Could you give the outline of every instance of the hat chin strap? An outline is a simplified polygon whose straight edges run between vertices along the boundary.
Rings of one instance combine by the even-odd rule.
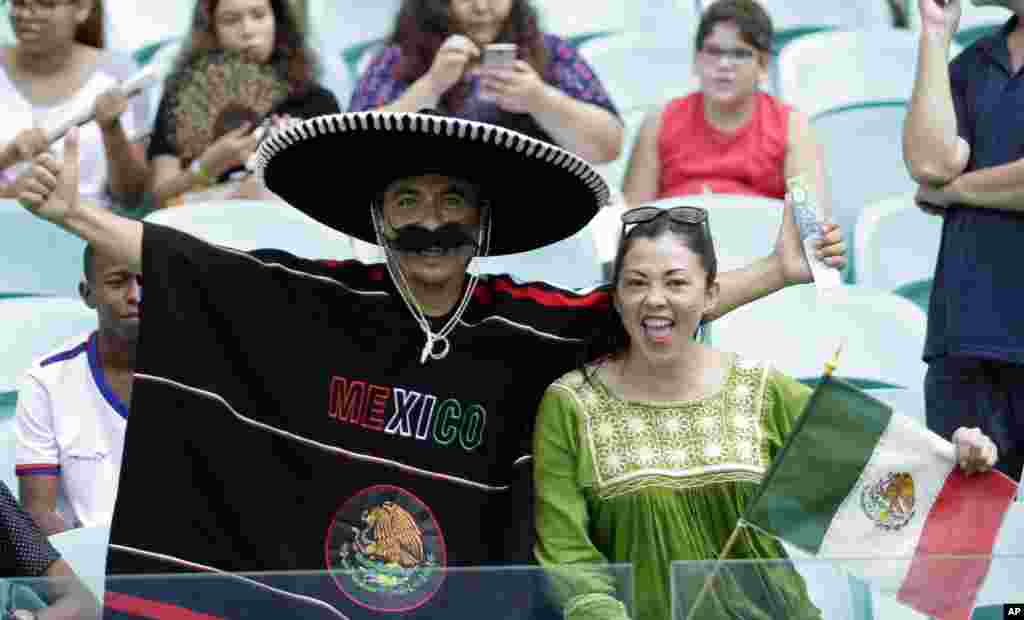
[[[383,226],[381,210],[371,203],[371,215],[378,244],[384,249],[387,269],[404,302],[426,337],[426,341],[420,357],[420,363],[425,365],[428,359],[439,360],[444,359],[450,351],[451,346],[447,336],[454,330],[469,304],[479,279],[476,274],[471,274],[460,302],[454,313],[438,332],[433,332],[429,320],[419,306],[397,257],[397,253],[387,242],[382,232]],[[482,209],[482,221],[477,237],[477,248],[474,255],[469,259],[487,255],[489,251],[491,224],[491,210],[485,206]],[[438,342],[443,346],[439,351],[435,351]]]

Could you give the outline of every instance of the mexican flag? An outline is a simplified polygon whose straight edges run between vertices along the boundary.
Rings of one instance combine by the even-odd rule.
[[[957,465],[954,446],[911,419],[893,412],[888,406],[840,380],[826,376],[818,386],[796,426],[763,481],[758,495],[748,508],[743,521],[818,557],[850,560],[851,571],[920,612],[945,620],[967,620],[988,574],[990,556],[1005,515],[1016,495],[1017,484],[997,471],[967,476]]]

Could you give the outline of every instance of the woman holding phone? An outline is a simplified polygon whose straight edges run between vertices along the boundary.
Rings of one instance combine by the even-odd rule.
[[[16,44],[0,51],[0,108],[4,112],[0,130],[0,197],[15,198],[25,189],[27,163],[52,146],[46,132],[83,110],[96,109],[95,123],[88,123],[81,131],[82,158],[80,184],[82,194],[102,205],[130,206],[143,192],[148,172],[142,146],[131,141],[133,135],[141,129],[146,116],[143,98],[126,99],[115,87],[139,70],[130,58],[103,50],[103,12],[100,0],[0,0],[0,6],[9,13]],[[59,151],[63,143],[59,141],[52,147]]]
[[[563,38],[539,31],[536,13],[528,0],[404,0],[389,45],[375,57],[357,85],[349,111],[375,109],[414,112],[430,107],[456,117],[497,124],[555,144],[597,164],[618,158],[624,133],[617,111],[593,70]],[[515,44],[515,58],[508,56],[510,47],[489,47],[495,44]]]

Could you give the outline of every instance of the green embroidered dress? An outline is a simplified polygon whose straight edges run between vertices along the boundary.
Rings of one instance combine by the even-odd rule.
[[[578,370],[566,375],[549,387],[540,406],[534,444],[538,540],[535,554],[543,566],[551,567],[552,583],[567,620],[612,620],[626,617],[625,608],[616,600],[613,580],[599,569],[554,571],[553,566],[633,563],[634,616],[639,620],[668,620],[672,615],[671,562],[681,560],[709,560],[717,558],[775,454],[810,396],[810,389],[764,365],[734,357],[723,388],[712,396],[688,402],[638,402],[619,399],[588,368],[589,383]],[[776,562],[772,567],[722,572],[714,595],[702,605],[698,618],[789,619],[821,617],[808,598],[802,578],[790,567]],[[786,557],[777,541],[744,527],[729,559],[770,559]],[[677,583],[686,592],[674,613],[682,619],[705,580],[702,574]]]

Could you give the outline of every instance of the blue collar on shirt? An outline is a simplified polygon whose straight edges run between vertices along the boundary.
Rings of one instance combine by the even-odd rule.
[[[979,40],[977,44],[980,50],[1005,71],[1010,76],[1014,75],[1010,59],[1008,45],[1007,41],[1009,36],[1016,28],[1020,17],[1014,14],[1000,29],[990,35]]]
[[[93,332],[88,339],[88,344],[87,348],[88,360],[92,376],[97,387],[103,396],[115,411],[125,419],[128,418],[129,410],[113,390],[107,381],[101,364],[98,355],[98,332]]]

